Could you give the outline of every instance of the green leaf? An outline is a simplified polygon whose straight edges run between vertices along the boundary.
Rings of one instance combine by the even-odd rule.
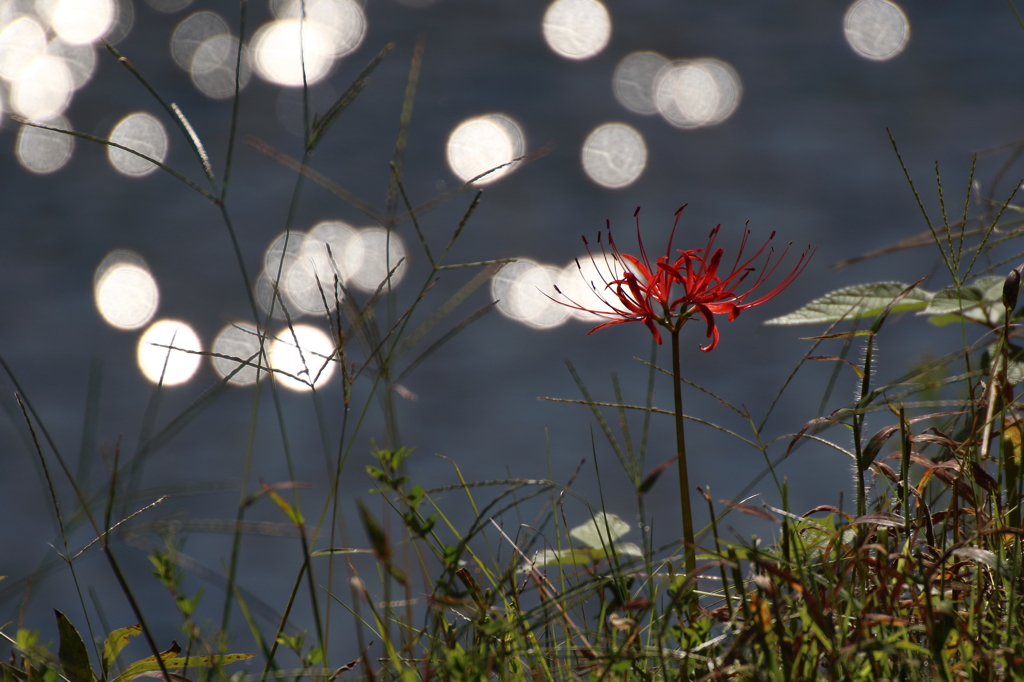
[[[97,679],[91,667],[87,651],[83,639],[65,615],[55,609],[60,640],[59,657],[65,676],[71,682],[93,682]]]
[[[998,275],[992,275],[975,279],[971,284],[971,286],[981,291],[985,302],[997,302],[1002,303],[1003,297],[1003,291],[1006,277]]]
[[[306,633],[307,632],[303,631],[293,636],[291,636],[286,633],[282,633],[278,636],[276,641],[289,649],[298,655],[301,655],[301,650],[303,646]]]
[[[831,292],[788,314],[768,320],[763,324],[770,325],[791,325],[833,322],[840,320],[876,316],[881,312],[910,285],[891,281],[848,286]],[[889,311],[894,313],[925,308],[934,294],[916,287]]]
[[[254,654],[230,654],[224,655],[177,657],[176,653],[166,652],[160,655],[167,670],[175,670],[184,668],[187,664],[189,668],[207,668],[220,666],[254,657]],[[141,673],[159,670],[160,666],[155,657],[151,656],[129,666],[122,674],[115,678],[112,682],[127,682]]]
[[[983,324],[989,324],[989,319],[982,308],[974,307],[963,311],[962,315],[958,313],[953,313],[933,315],[928,318],[928,322],[937,327],[942,327],[952,323],[959,323],[965,319]]]
[[[205,590],[201,586],[194,597],[190,598],[184,594],[179,594],[175,596],[175,602],[181,614],[186,617],[190,617],[194,614],[203,595]]]
[[[382,528],[361,500],[357,500],[357,507],[367,535],[373,549],[380,559],[385,559],[390,556],[390,548],[385,534]]]
[[[139,635],[142,631],[141,624],[138,624],[115,630],[108,635],[104,644],[101,665],[103,677],[107,677],[113,663],[115,662],[121,651],[127,644],[131,637]]]
[[[418,515],[414,512],[401,514],[407,528],[414,534],[420,537],[427,535],[434,527],[438,518],[436,514],[430,516],[421,521]]]
[[[389,561],[386,566],[390,575],[398,582],[403,585],[408,585],[408,579],[400,569]]]
[[[261,481],[261,485],[264,491],[295,526],[300,526],[304,525],[304,518],[300,511],[281,497],[274,488]]]
[[[462,543],[455,545],[446,545],[443,550],[443,559],[446,569],[454,569],[459,563],[464,547]]]
[[[17,630],[15,641],[18,649],[22,651],[27,652],[34,650],[38,646],[39,636],[39,631],[23,628]]]
[[[926,315],[957,313],[978,306],[982,301],[984,295],[982,291],[972,286],[965,286],[958,290],[953,287],[949,287],[934,294],[931,301],[921,314]]]
[[[416,508],[422,503],[424,496],[424,490],[422,485],[416,485],[408,492],[406,501],[411,508]]]
[[[623,521],[616,515],[598,511],[591,520],[570,530],[570,536],[592,548],[598,548],[607,547],[630,530],[629,524]]]
[[[379,468],[371,465],[366,465],[365,469],[369,476],[378,482],[384,485],[388,485],[390,481],[390,477],[385,472]],[[371,492],[386,492],[389,488],[381,488],[372,490]]]

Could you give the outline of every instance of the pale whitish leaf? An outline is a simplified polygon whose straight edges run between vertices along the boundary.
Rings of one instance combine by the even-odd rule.
[[[961,558],[984,564],[991,568],[995,568],[999,560],[994,553],[988,550],[974,547],[962,547],[953,550],[953,554]]]
[[[1024,383],[1024,363],[1012,361],[1007,365],[1007,382],[1011,385],[1016,385]]]
[[[612,547],[616,556],[625,556],[642,557],[643,553],[640,547],[634,543],[617,543]],[[605,558],[613,553],[613,552],[595,548],[591,552],[595,560]]]
[[[524,573],[531,571],[534,567],[538,568],[542,568],[547,566],[565,564],[584,564],[589,563],[593,560],[588,550],[554,550],[546,549],[538,552],[533,557],[532,564],[525,564],[519,568],[519,572]]]
[[[630,526],[616,515],[597,512],[591,520],[570,530],[571,536],[591,548],[598,548],[607,547],[630,530]]]
[[[849,286],[833,291],[788,314],[768,320],[763,324],[774,325],[791,325],[833,322],[843,319],[850,319],[876,316],[910,285],[898,282],[878,282]],[[916,287],[889,311],[894,313],[922,309],[927,306],[933,294]]]

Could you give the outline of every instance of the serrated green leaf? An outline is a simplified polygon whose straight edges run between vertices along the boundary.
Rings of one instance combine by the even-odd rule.
[[[1002,302],[1004,285],[1006,280],[1005,276],[994,275],[981,277],[971,282],[971,286],[982,292],[983,300],[987,302]]]
[[[91,667],[84,641],[78,632],[64,614],[55,610],[57,621],[60,641],[59,650],[59,657],[64,674],[70,682],[93,682],[97,679]]]
[[[254,654],[232,654],[212,656],[200,656],[178,657],[174,654],[161,654],[166,670],[183,669],[187,664],[189,668],[207,668],[220,666],[254,657]],[[159,670],[160,666],[155,657],[151,656],[129,666],[122,674],[115,678],[112,682],[126,682],[141,673]]]
[[[107,677],[113,663],[115,662],[121,651],[131,638],[138,635],[142,632],[141,624],[138,624],[115,630],[108,635],[104,644],[101,665],[103,677]]]
[[[928,305],[920,314],[925,315],[948,314],[967,310],[979,305],[983,299],[983,292],[972,286],[965,286],[958,290],[952,286],[935,293]]]
[[[848,286],[831,292],[788,314],[768,320],[763,324],[770,325],[791,325],[833,322],[841,320],[875,316],[882,312],[886,307],[910,285],[891,281]],[[933,294],[919,288],[914,288],[889,312],[900,312],[924,309],[928,304]]]

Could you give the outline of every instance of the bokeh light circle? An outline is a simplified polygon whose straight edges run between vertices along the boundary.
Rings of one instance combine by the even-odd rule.
[[[116,17],[116,6],[112,0],[58,0],[50,18],[51,27],[60,38],[71,44],[87,44],[99,40],[113,27]]]
[[[359,232],[344,222],[336,221],[325,221],[314,227],[307,235],[301,245],[300,256],[291,264],[281,285],[292,307],[306,314],[323,314],[334,310],[338,301],[344,300],[343,286],[348,282],[349,259],[358,264],[363,261],[363,239]],[[339,287],[335,287],[335,274],[339,277]]]
[[[179,11],[185,8],[193,2],[193,0],[146,0],[147,4],[154,9],[160,12],[167,13],[171,13]]]
[[[491,280],[491,297],[496,302],[498,310],[507,317],[531,327],[540,329],[558,326],[569,318],[570,309],[554,300],[557,296],[555,285],[561,273],[557,268],[541,265],[526,259],[520,259],[505,265]]]
[[[631,185],[642,173],[647,163],[647,149],[642,135],[632,127],[621,123],[609,123],[597,127],[589,135],[583,144],[581,157],[583,168],[590,179],[603,187],[615,189]]]
[[[151,382],[165,385],[178,385],[186,382],[194,375],[200,364],[202,345],[195,331],[186,323],[175,320],[160,320],[151,325],[142,335],[137,345],[137,363],[145,378]]]
[[[150,114],[143,112],[131,114],[116,124],[110,135],[110,141],[135,150],[162,163],[166,156],[168,144],[167,134],[162,124]],[[127,176],[143,176],[159,168],[147,160],[121,149],[108,146],[108,159],[117,171]]]
[[[105,321],[116,328],[124,330],[138,329],[148,324],[155,314],[159,304],[159,292],[157,284],[144,260],[135,252],[124,250],[115,250],[106,256],[97,268],[94,278],[94,298],[97,309]]]
[[[265,24],[255,33],[251,44],[253,64],[258,75],[265,80],[282,86],[299,87],[303,85],[303,66],[305,71],[305,83],[310,86],[327,76],[335,61],[334,52],[328,31],[322,25],[307,22],[301,27],[299,19],[279,19]]]
[[[276,280],[276,276],[272,276],[264,269],[258,276],[254,286],[254,296],[261,311],[266,314],[272,313],[272,317],[276,319],[285,319],[284,309],[280,300],[275,300],[274,291],[274,283]],[[274,272],[278,271],[275,266]]]
[[[407,269],[406,250],[400,237],[394,232],[378,227],[369,227],[358,230],[358,247],[351,248],[346,255],[346,269],[349,274],[350,282],[353,287],[366,292],[375,292],[394,269],[389,282],[391,287],[398,286]],[[389,284],[384,284],[385,291]]]
[[[592,311],[612,313],[613,309],[607,302],[615,296],[606,286],[613,281],[621,278],[622,273],[617,262],[610,259],[592,258],[588,253],[581,256],[562,270],[558,279],[558,287],[561,293],[553,298],[585,309],[570,308],[570,314],[577,319],[589,322],[598,322],[604,318]]]
[[[108,42],[115,45],[124,39],[130,32],[134,23],[134,6],[131,0],[115,0],[114,7],[115,12],[113,22],[104,39]]]
[[[72,136],[26,125],[22,125],[18,133],[15,149],[16,157],[22,166],[33,173],[46,174],[54,172],[66,165],[73,152],[74,140]],[[51,127],[66,130],[71,129],[68,121],[61,116],[47,124]]]
[[[264,253],[264,267],[266,272],[276,278],[279,272],[282,278],[296,261],[301,258],[306,235],[296,231],[290,231],[281,234],[273,240]]]
[[[22,16],[8,23],[0,33],[0,77],[11,82],[16,81],[27,66],[46,51],[47,43],[46,32],[43,26],[33,18],[28,16]]]
[[[31,61],[20,71],[18,79],[13,83],[10,94],[10,107],[27,119],[41,121],[52,119],[62,114],[70,102],[74,81],[70,70],[63,59],[52,55],[42,54]]]
[[[348,55],[359,47],[366,35],[367,23],[363,8],[352,0],[304,0],[306,27],[313,25],[322,32],[329,46],[331,56],[338,58]],[[290,0],[279,7],[277,13],[278,19],[300,19],[302,15],[302,6],[299,0]]]
[[[450,168],[462,181],[466,182],[494,168],[498,169],[474,181],[474,184],[482,185],[492,183],[511,172],[519,164],[510,162],[524,154],[525,140],[521,127],[511,119],[501,114],[491,114],[465,120],[458,125],[449,136],[446,147],[447,157]]]
[[[672,125],[686,129],[719,124],[731,116],[737,108],[742,94],[742,85],[738,75],[732,67],[718,59],[704,59],[678,61],[661,70],[655,86],[655,103],[660,114]]]
[[[345,222],[335,220],[320,222],[307,233],[307,238],[303,246],[303,255],[313,261],[319,271],[325,272],[332,280],[336,269],[343,282],[347,282],[350,277],[349,262],[360,263],[363,259],[363,242],[357,229]]]
[[[193,71],[193,61],[197,50],[207,41],[217,36],[230,34],[230,29],[226,21],[217,13],[210,11],[200,11],[191,15],[179,23],[174,29],[171,39],[171,56],[178,66],[187,71]]]
[[[738,108],[743,92],[742,83],[738,74],[732,66],[721,60],[709,58],[703,58],[694,61],[714,80],[717,91],[717,105],[704,125],[716,125],[728,119]]]
[[[243,46],[240,66],[238,62],[239,40],[232,35],[217,35],[204,42],[196,51],[193,57],[191,76],[193,82],[202,93],[213,99],[223,99],[234,96],[236,89],[236,69],[238,73],[238,90],[243,89],[247,85],[251,72],[249,65],[248,52]]]
[[[718,105],[718,89],[713,77],[693,61],[681,61],[662,71],[657,83],[655,101],[662,116],[675,126],[683,128],[693,128],[702,126],[709,120]]]
[[[96,57],[95,48],[90,44],[70,44],[59,38],[55,38],[47,45],[46,53],[59,58],[63,60],[68,68],[72,78],[72,88],[77,89],[82,87],[93,75],[96,65]]]
[[[220,377],[225,378],[235,372],[228,381],[231,384],[240,386],[253,385],[257,379],[257,366],[259,362],[260,338],[255,326],[245,321],[225,326],[213,341],[211,364]],[[231,358],[236,358],[249,364],[245,364]]]
[[[619,62],[613,74],[613,93],[619,103],[632,112],[644,115],[656,114],[658,110],[655,101],[655,86],[659,73],[670,64],[669,60],[658,53],[647,51],[630,53]]]
[[[895,57],[905,49],[910,37],[910,27],[908,19],[898,5],[884,0],[858,0],[849,7],[844,17],[844,34],[849,45],[857,54],[869,60],[882,61]]]
[[[274,339],[270,342],[268,356],[271,368],[275,371],[275,379],[284,387],[297,391],[308,391],[314,386],[318,388],[329,381],[334,371],[333,355],[335,351],[335,345],[328,335],[319,329],[308,325],[294,325],[280,331]]]
[[[542,28],[545,39],[550,48],[562,57],[579,60],[590,58],[602,51],[609,41],[611,33],[611,19],[605,6],[596,0],[555,0],[546,10],[542,23]]]

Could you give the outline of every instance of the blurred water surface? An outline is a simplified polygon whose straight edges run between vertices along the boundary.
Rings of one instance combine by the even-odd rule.
[[[304,248],[300,234],[331,223],[353,285],[364,298],[401,261],[393,301],[377,307],[381,329],[391,328],[430,272],[411,223],[398,226],[392,244],[368,215],[307,180],[295,205],[290,246],[271,247],[286,227],[297,176],[243,139],[250,135],[296,159],[302,153],[302,44],[311,112],[324,113],[386,42],[397,46],[308,161],[313,168],[384,213],[411,59],[420,40],[423,61],[401,166],[409,200],[418,205],[496,165],[547,145],[548,154],[481,179],[483,200],[449,255],[448,263],[523,258],[473,295],[446,323],[449,327],[504,291],[502,304],[433,354],[393,394],[401,442],[417,449],[409,464],[412,479],[428,488],[456,482],[455,462],[468,480],[551,477],[564,484],[585,458],[575,491],[627,519],[635,518],[635,498],[586,406],[538,401],[538,396],[581,398],[564,361],[570,360],[598,400],[615,402],[610,373],[617,372],[626,403],[644,402],[651,337],[640,325],[621,325],[585,337],[593,324],[550,308],[533,283],[556,282],[609,219],[623,251],[633,251],[636,206],[650,252],[663,253],[676,208],[688,202],[676,239],[681,248],[700,247],[718,222],[726,249],[736,249],[747,220],[757,247],[775,230],[778,243],[819,249],[808,270],[784,294],[722,326],[722,342],[712,354],[699,353],[704,331],[696,324],[684,334],[685,377],[761,417],[819,328],[759,327],[759,323],[847,283],[932,276],[931,289],[947,284],[934,249],[906,250],[835,272],[828,265],[926,230],[885,131],[891,131],[932,215],[938,215],[933,164],[939,162],[953,215],[961,211],[972,154],[1020,139],[1023,32],[1006,7],[947,2],[767,3],[587,2],[530,3],[503,1],[307,2],[311,29],[300,35],[297,2],[249,2],[239,123],[227,203],[249,278],[271,296],[276,266],[327,262],[316,238]],[[39,11],[25,0],[0,2],[0,150],[1,352],[60,450],[98,492],[118,446],[124,459],[233,368],[206,358],[157,397],[138,363],[140,337],[150,322],[177,320],[195,333],[199,348],[241,357],[251,346],[253,310],[218,208],[144,159],[89,142],[21,128],[11,113],[120,142],[207,185],[181,130],[143,86],[94,39],[101,32],[186,117],[221,178],[229,139],[239,16],[233,3],[102,1],[88,21]],[[238,382],[140,467],[130,512],[169,490],[173,498],[143,518],[202,519],[214,531],[235,517],[253,400],[252,377]],[[319,377],[318,392],[279,390],[280,414],[266,391],[259,404],[250,479],[309,482],[307,519],[316,515],[328,488],[324,456],[334,457],[342,424],[341,371]],[[0,423],[0,542],[5,620],[18,618],[26,573],[54,556],[55,517],[8,378],[1,378],[8,419]],[[735,496],[765,465],[763,457],[734,438],[696,424],[689,430],[691,482],[711,487],[716,500]],[[807,446],[780,466],[794,512],[851,497],[848,464],[833,452]],[[300,558],[296,539],[258,537],[244,543],[241,585],[281,609]],[[891,321],[880,340],[879,378],[894,377],[918,359],[959,346],[959,331],[937,330],[912,317]],[[817,412],[831,366],[803,368],[773,412],[766,437],[794,432]],[[353,519],[355,497],[367,498],[370,437],[383,441],[381,411],[373,404],[341,479],[343,510]],[[63,567],[31,593],[26,623],[49,627],[48,607],[75,608],[71,583]],[[190,572],[190,590],[224,570],[230,535],[197,531],[184,550],[210,569]],[[114,627],[134,622],[98,554],[80,560]],[[473,197],[470,191],[419,218],[435,254],[443,249]],[[680,534],[675,483],[661,483],[647,498],[657,545]],[[137,546],[114,544],[147,602],[169,614],[170,604]],[[976,175],[981,196],[1006,197],[1022,171],[1018,163],[993,187],[1005,153],[980,158]],[[746,420],[694,389],[686,397],[688,412],[748,435]],[[671,423],[655,417],[649,442],[648,469],[673,455]],[[447,271],[422,304],[430,312],[472,277],[476,269]],[[324,316],[305,315],[299,345],[317,357]],[[316,276],[298,269],[292,302],[317,301]],[[284,319],[274,319],[282,359],[299,356]],[[828,408],[838,407],[852,395],[852,376],[843,376]],[[570,498],[565,511],[571,525],[586,519],[585,507]],[[670,407],[670,384],[658,377],[654,404]],[[283,521],[268,504],[251,510],[253,520]],[[780,500],[770,476],[755,488],[772,504]],[[219,592],[208,592],[208,618],[219,623]],[[355,383],[353,405],[367,398],[370,378]],[[127,254],[116,270],[97,272],[112,254]],[[70,486],[57,481],[65,510],[73,507]],[[440,501],[465,512],[463,498],[451,492]],[[346,542],[364,547],[362,531],[352,524]],[[81,526],[72,537],[73,550],[92,538]],[[731,516],[739,533],[764,530]],[[156,624],[161,637],[173,637],[170,618]]]

